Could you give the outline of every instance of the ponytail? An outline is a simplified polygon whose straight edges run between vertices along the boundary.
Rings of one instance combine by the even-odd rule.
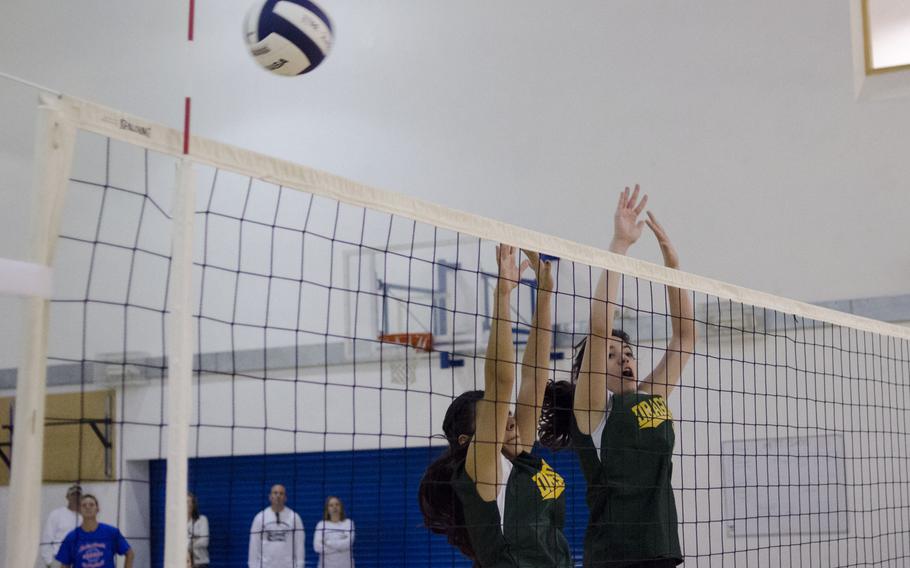
[[[554,451],[560,450],[570,446],[571,438],[571,426],[573,418],[573,408],[575,388],[575,384],[568,381],[551,381],[547,385],[543,399],[538,431],[539,440],[542,446]]]
[[[452,485],[452,479],[457,469],[466,461],[469,443],[459,444],[460,435],[473,437],[475,430],[475,410],[476,402],[483,398],[483,391],[476,390],[463,393],[452,401],[443,420],[443,431],[449,445],[443,454],[428,466],[421,480],[418,491],[419,505],[424,518],[424,524],[431,532],[446,536],[449,543],[458,548],[468,558],[476,560],[475,552],[472,546],[464,515],[463,506]]]
[[[456,449],[449,448],[427,468],[421,480],[418,491],[419,505],[424,518],[424,524],[431,532],[445,536],[450,544],[458,548],[464,555],[472,560],[476,559],[467,528],[462,504],[453,487],[452,480],[457,467],[464,463],[467,455],[468,444]]]
[[[556,451],[569,447],[571,443],[571,429],[573,417],[574,397],[576,385],[584,358],[588,339],[586,335],[580,342],[576,344],[571,373],[571,381],[552,381],[548,383],[543,399],[538,434],[541,445],[551,450]],[[611,335],[621,340],[627,344],[631,344],[631,338],[626,332],[614,328]]]

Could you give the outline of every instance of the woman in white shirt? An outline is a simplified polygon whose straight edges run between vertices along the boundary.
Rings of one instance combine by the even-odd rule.
[[[355,537],[354,522],[346,517],[343,504],[336,496],[329,496],[325,503],[323,520],[319,521],[315,529],[313,545],[315,551],[320,557],[318,568],[354,568],[352,548]]]
[[[209,564],[209,555],[208,551],[209,537],[209,524],[206,516],[199,513],[197,499],[192,493],[188,493],[187,498],[187,502],[188,518],[187,523],[189,554],[193,568],[208,568]]]

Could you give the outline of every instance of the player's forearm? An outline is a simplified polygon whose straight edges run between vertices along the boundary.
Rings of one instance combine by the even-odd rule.
[[[674,287],[668,287],[667,291],[671,318],[672,341],[678,344],[679,348],[689,353],[693,352],[697,336],[694,319],[694,308],[690,293],[686,290]]]
[[[498,283],[496,290],[494,305],[494,312],[492,320],[485,364],[485,380],[487,392],[485,397],[489,400],[504,401],[508,402],[511,390],[514,384],[514,350],[511,338],[511,325],[509,321],[509,310],[510,290]]]
[[[522,360],[522,382],[521,389],[529,395],[523,401],[540,407],[549,375],[549,356],[552,343],[552,316],[551,312],[552,296],[552,291],[539,291],[534,315],[532,319],[527,345]]]
[[[592,296],[590,318],[592,339],[601,338],[606,341],[612,331],[617,297],[620,284],[620,274],[613,270],[604,270],[601,274]]]

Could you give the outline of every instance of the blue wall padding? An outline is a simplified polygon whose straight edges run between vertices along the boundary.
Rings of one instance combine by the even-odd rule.
[[[416,497],[418,484],[426,465],[441,453],[441,448],[420,448],[205,458],[189,460],[190,490],[196,494],[201,512],[208,517],[211,531],[210,553],[212,566],[220,568],[246,568],[249,530],[254,515],[268,505],[267,495],[272,483],[282,483],[288,488],[288,505],[300,514],[306,528],[307,566],[317,566],[317,557],[312,548],[313,529],[322,516],[324,498],[328,495],[339,495],[356,526],[355,560],[358,568],[450,566],[471,566],[468,562],[440,536],[434,535],[424,528]],[[580,565],[587,510],[584,500],[584,481],[572,451],[553,454],[544,451],[540,454],[565,478],[567,485],[567,535]],[[163,559],[165,486],[166,470],[164,460],[150,462],[151,551],[153,568],[161,568]]]

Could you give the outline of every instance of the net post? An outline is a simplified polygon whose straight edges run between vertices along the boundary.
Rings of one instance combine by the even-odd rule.
[[[170,313],[168,324],[168,430],[164,567],[169,568],[184,568],[187,562],[188,538],[186,529],[187,507],[189,427],[191,410],[194,339],[192,303],[193,238],[195,199],[195,182],[192,162],[184,158],[177,165],[175,201],[172,223],[172,255],[169,287]]]
[[[17,379],[15,419],[10,484],[10,500],[8,512],[5,566],[32,566],[37,558],[40,534],[46,383],[47,333],[50,303],[47,298],[32,296],[24,300],[24,330],[23,351]],[[58,108],[52,97],[42,96],[38,106],[29,249],[29,262],[48,267],[53,259],[75,142],[75,129]]]

